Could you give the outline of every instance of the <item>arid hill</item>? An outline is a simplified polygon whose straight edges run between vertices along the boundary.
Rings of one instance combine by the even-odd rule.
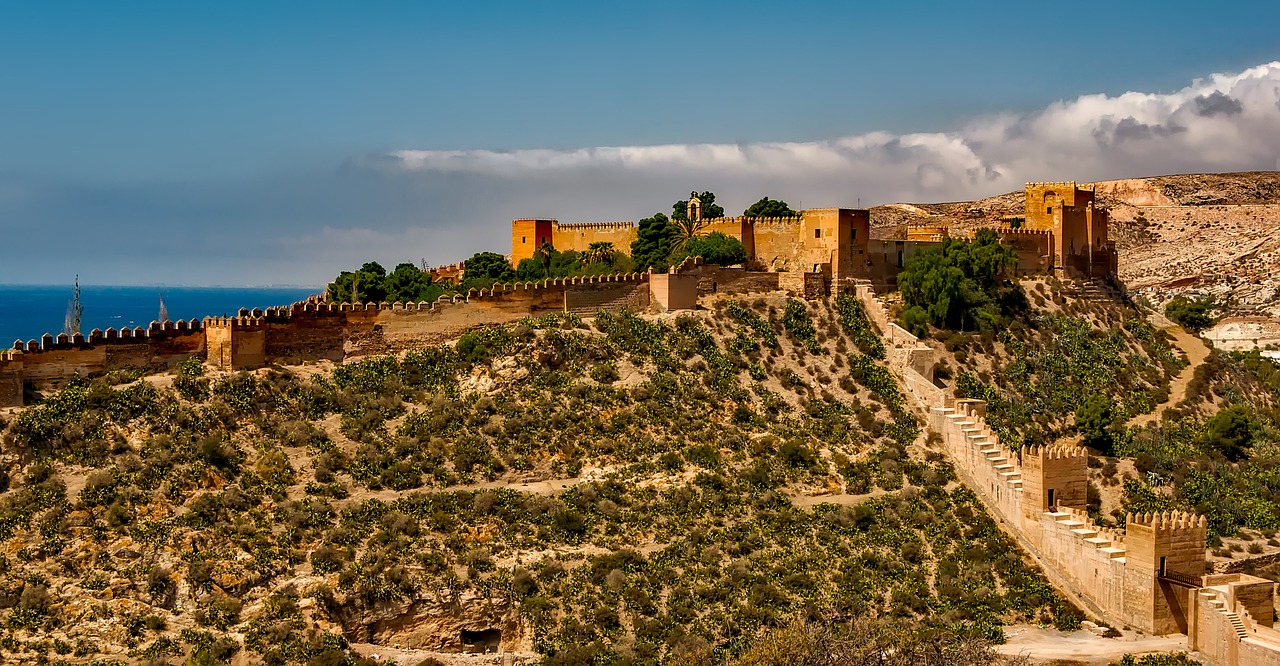
[[[1096,182],[1102,203],[1112,211],[1112,235],[1120,254],[1120,278],[1130,290],[1159,303],[1178,293],[1189,291],[1216,295],[1229,314],[1280,318],[1280,172],[1252,172],[1244,173],[1176,175]],[[902,234],[905,224],[921,222],[944,222],[955,228],[970,228],[989,224],[1005,216],[1022,214],[1023,193],[1013,192],[977,201],[928,204],[891,204],[872,208],[872,233],[886,238]]]

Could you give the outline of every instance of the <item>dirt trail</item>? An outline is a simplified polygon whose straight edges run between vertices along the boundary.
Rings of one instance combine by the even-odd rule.
[[[1152,424],[1158,420],[1160,414],[1165,408],[1173,406],[1185,398],[1188,385],[1194,377],[1197,368],[1202,365],[1210,354],[1210,350],[1201,338],[1190,333],[1181,327],[1175,325],[1162,328],[1174,337],[1176,345],[1187,355],[1188,365],[1171,381],[1169,397],[1165,402],[1159,405],[1150,413],[1138,415],[1128,421],[1127,426],[1132,427]]]
[[[1086,630],[1080,630],[1070,633],[1032,625],[1013,625],[1005,627],[1006,643],[995,647],[1001,654],[1030,657],[1034,662],[1052,662],[1056,660],[1069,660],[1073,663],[1094,664],[1111,664],[1127,654],[1186,652],[1186,636],[1179,634],[1164,636],[1147,636],[1126,632],[1118,638],[1102,638]]]

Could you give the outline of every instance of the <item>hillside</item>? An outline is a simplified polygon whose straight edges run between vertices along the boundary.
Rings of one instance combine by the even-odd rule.
[[[1110,209],[1113,221],[1111,233],[1119,252],[1119,276],[1126,286],[1158,303],[1186,290],[1214,294],[1230,314],[1280,318],[1280,172],[1177,175],[1097,182],[1101,202]],[[942,220],[956,228],[970,228],[992,223],[1004,216],[1022,215],[1023,193],[1015,192],[977,201],[930,204],[893,204],[872,208],[873,234],[893,238],[904,224]]]
[[[765,632],[810,618],[848,619],[946,630],[929,648],[966,652],[974,665],[994,659],[979,640],[999,636],[1001,624],[1043,620],[1074,628],[1081,618],[996,525],[931,444],[882,361],[883,348],[852,297],[811,304],[774,294],[745,301],[718,300],[710,309],[679,317],[600,313],[585,320],[569,314],[482,328],[448,344],[350,363],[206,375],[188,362],[174,375],[77,380],[40,404],[10,413],[4,441],[9,470],[0,503],[0,603],[6,623],[0,642],[6,663],[118,661],[130,663],[361,663],[348,649],[401,657],[403,663],[465,663],[459,652],[500,649],[547,663],[719,663],[747,651]]]

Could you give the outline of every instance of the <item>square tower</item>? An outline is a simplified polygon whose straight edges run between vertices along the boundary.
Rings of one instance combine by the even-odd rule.
[[[1074,446],[1024,447],[1022,454],[1023,510],[1029,520],[1038,521],[1040,515],[1057,507],[1064,507],[1084,511],[1087,507],[1088,474],[1087,470],[1088,454],[1084,447]]]
[[[802,249],[799,270],[803,272],[822,272],[837,286],[848,278],[861,277],[866,273],[866,254],[870,232],[870,212],[865,209],[830,208],[803,210],[800,228],[801,237],[799,245]]]
[[[513,267],[518,266],[519,262],[524,259],[533,258],[535,250],[545,243],[553,243],[554,228],[556,221],[552,219],[528,218],[512,220],[512,239],[511,262]]]
[[[1154,513],[1127,516],[1125,541],[1126,561],[1124,577],[1124,614],[1129,622],[1139,629],[1155,634],[1186,633],[1194,590],[1200,586],[1205,569],[1205,548],[1207,525],[1205,517],[1183,512]]]

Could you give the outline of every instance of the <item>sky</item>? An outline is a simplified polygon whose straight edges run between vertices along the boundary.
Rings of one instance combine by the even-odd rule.
[[[1023,182],[1280,168],[1280,2],[1133,2],[1102,5],[1029,3],[665,2],[397,2],[33,3],[0,0],[0,284],[113,284],[317,286],[364,261],[450,263],[482,250],[509,252],[509,220],[535,214],[569,222],[633,220],[666,210],[691,190],[712,190],[732,214],[765,195],[803,208],[972,199],[1018,189]]]

